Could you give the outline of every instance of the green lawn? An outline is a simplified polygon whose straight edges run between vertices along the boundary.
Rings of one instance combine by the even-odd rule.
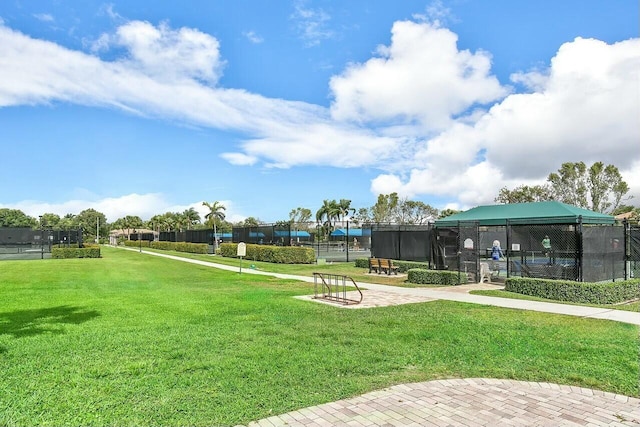
[[[504,290],[505,289],[498,289],[496,290],[476,290],[469,292],[472,294],[498,297],[512,299],[518,299],[565,304],[587,306],[636,312],[640,312],[640,301],[635,301],[617,304],[585,304],[554,300],[521,294]]]
[[[368,274],[368,269],[355,267],[355,263],[356,255],[351,262],[336,262],[319,265],[313,264],[276,264],[245,259],[241,261],[243,269],[255,268],[262,271],[307,276],[312,276],[313,272],[321,272],[346,275],[351,277],[358,282],[374,282],[380,284],[408,287],[429,287],[429,285],[417,285],[406,282],[406,275]],[[240,267],[240,258],[232,258],[199,254],[191,254],[182,252],[158,250],[143,248],[146,251],[172,255],[181,257],[201,260],[231,266]]]
[[[638,397],[638,327],[626,324],[441,301],[377,309],[349,310],[293,299],[292,295],[312,294],[312,285],[213,269],[121,250],[103,248],[103,259],[10,261],[0,262],[0,425],[90,425],[95,426],[232,425],[358,394],[394,384],[448,377],[496,377],[579,385]]]

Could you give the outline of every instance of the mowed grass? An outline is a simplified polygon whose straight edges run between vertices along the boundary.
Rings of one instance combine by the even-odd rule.
[[[442,301],[376,309],[348,310],[291,298],[313,292],[310,284],[228,272],[117,249],[103,248],[103,259],[24,261],[0,262],[0,425],[183,426],[233,425],[374,390],[393,384],[442,378],[489,377],[554,382],[594,388],[638,397],[638,328],[632,325]]]
[[[633,301],[615,304],[590,304],[576,303],[564,301],[554,300],[516,293],[504,290],[505,289],[498,289],[494,290],[474,290],[470,292],[471,294],[498,297],[510,299],[520,299],[533,301],[548,302],[562,304],[596,307],[636,312],[640,312],[640,301],[637,300]]]

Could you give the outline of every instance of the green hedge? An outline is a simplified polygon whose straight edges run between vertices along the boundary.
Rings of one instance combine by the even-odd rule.
[[[355,260],[355,267],[362,268],[369,268],[369,258],[359,258]]]
[[[558,280],[514,277],[506,279],[505,290],[512,292],[553,300],[581,303],[600,304],[608,304],[617,303],[633,299],[640,298],[640,279],[602,283],[590,283]]]
[[[161,250],[171,250],[181,252],[203,254],[207,254],[209,245],[205,243],[170,242],[160,241],[150,241],[152,242],[144,241],[140,242],[136,241],[125,241],[124,244],[128,247],[139,247],[156,249]]]
[[[278,246],[266,245],[246,244],[246,254],[245,259],[275,263],[290,264],[311,264],[315,262],[315,251],[310,248],[291,246]],[[226,257],[237,257],[237,243],[221,243],[219,250],[219,254]]]
[[[421,284],[446,285],[445,286],[457,285],[468,282],[466,275],[460,275],[456,272],[444,270],[430,270],[419,268],[413,268],[408,270],[408,275],[407,279],[408,283]]]
[[[96,245],[86,245],[82,248],[74,247],[53,247],[51,253],[53,259],[80,258],[101,258],[100,247]]]

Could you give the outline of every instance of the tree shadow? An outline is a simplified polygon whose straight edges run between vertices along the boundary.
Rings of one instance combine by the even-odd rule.
[[[0,335],[5,334],[11,335],[16,338],[31,336],[42,334],[60,334],[64,333],[64,324],[80,324],[100,316],[100,312],[93,310],[86,310],[80,307],[66,306],[55,307],[29,310],[21,310],[10,312],[0,313]]]

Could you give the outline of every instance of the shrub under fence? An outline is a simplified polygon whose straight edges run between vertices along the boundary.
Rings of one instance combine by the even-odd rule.
[[[127,241],[123,244],[128,247],[141,247],[162,250],[171,250],[180,252],[202,254],[208,254],[208,245],[200,243],[175,242],[155,241]]]
[[[420,268],[412,268],[408,270],[407,282],[415,284],[427,284],[448,286],[455,285],[459,285],[468,281],[466,275],[460,275],[456,272],[445,270],[431,270]]]
[[[311,248],[292,246],[276,246],[268,245],[246,244],[246,254],[245,259],[274,263],[291,264],[311,264],[315,262],[315,251]],[[226,257],[237,258],[237,243],[222,243],[219,248],[219,254]]]
[[[601,283],[593,283],[531,278],[512,277],[507,279],[505,283],[505,290],[516,293],[548,299],[569,302],[599,304],[613,304],[640,298],[640,279],[634,279],[621,281]]]
[[[52,247],[51,252],[51,258],[56,259],[83,258],[101,258],[100,247],[96,245],[85,244],[83,248],[73,247]]]

